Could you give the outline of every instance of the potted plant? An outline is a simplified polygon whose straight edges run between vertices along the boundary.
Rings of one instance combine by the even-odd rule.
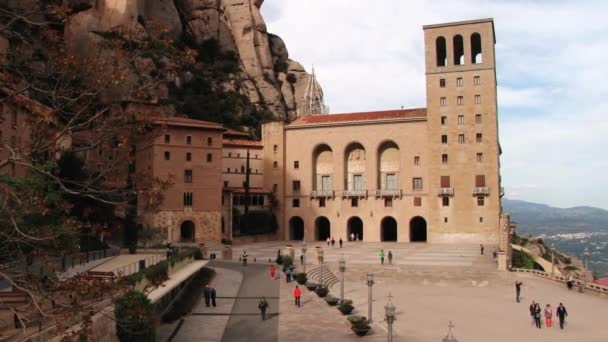
[[[315,290],[318,286],[319,285],[315,283],[310,281],[307,281],[305,284],[306,288],[311,291],[315,291]]]
[[[328,304],[328,305],[332,306],[336,306],[338,304],[339,300],[340,299],[336,297],[331,295],[327,295],[325,298],[325,300]]]
[[[354,316],[350,316],[346,319],[351,323],[351,330],[358,336],[365,336],[370,329],[371,328],[368,323],[369,323],[366,317],[358,315],[352,315]]]
[[[344,315],[347,315],[351,313],[354,308],[355,307],[351,304],[347,303],[343,303],[338,306],[338,310]]]
[[[324,298],[329,292],[329,291],[326,287],[322,286],[318,286],[315,290],[316,293],[319,297]]]
[[[294,276],[294,279],[299,283],[297,284],[304,285],[307,281],[307,277],[306,273],[302,272],[298,273],[297,272]]]

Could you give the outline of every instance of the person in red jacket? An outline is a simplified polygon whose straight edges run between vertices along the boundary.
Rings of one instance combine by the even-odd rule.
[[[300,305],[301,291],[298,286],[296,286],[293,293],[294,293],[295,303],[296,306],[300,307]]]
[[[274,280],[276,275],[276,269],[274,265],[272,265],[274,264],[270,265],[269,271],[270,275],[270,278]]]

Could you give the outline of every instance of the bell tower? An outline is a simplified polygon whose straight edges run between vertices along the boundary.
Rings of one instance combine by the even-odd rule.
[[[496,91],[495,38],[493,18],[424,26],[427,108],[427,125],[429,153],[429,203],[432,212],[437,212],[429,221],[429,242],[482,243],[496,244],[498,240],[501,190],[500,186],[499,165],[500,148],[498,138],[497,101]]]

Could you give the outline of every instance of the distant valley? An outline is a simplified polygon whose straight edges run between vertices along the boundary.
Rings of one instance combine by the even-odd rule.
[[[589,267],[600,277],[608,276],[608,210],[592,207],[584,206],[568,208],[557,208],[542,204],[510,199],[502,199],[503,211],[511,214],[511,220],[517,223],[517,234],[522,235],[531,235],[540,237],[548,244],[553,243],[557,249],[565,253],[574,254],[583,259],[583,251],[586,246],[591,253]]]

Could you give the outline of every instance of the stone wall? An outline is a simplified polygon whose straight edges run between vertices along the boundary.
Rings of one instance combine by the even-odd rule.
[[[186,210],[182,211],[160,211],[154,214],[148,215],[145,219],[146,223],[153,227],[168,229],[165,239],[172,242],[180,242],[180,228],[182,223],[188,220],[192,221],[195,226],[195,243],[212,242],[221,242],[221,210],[213,211],[199,211]]]

